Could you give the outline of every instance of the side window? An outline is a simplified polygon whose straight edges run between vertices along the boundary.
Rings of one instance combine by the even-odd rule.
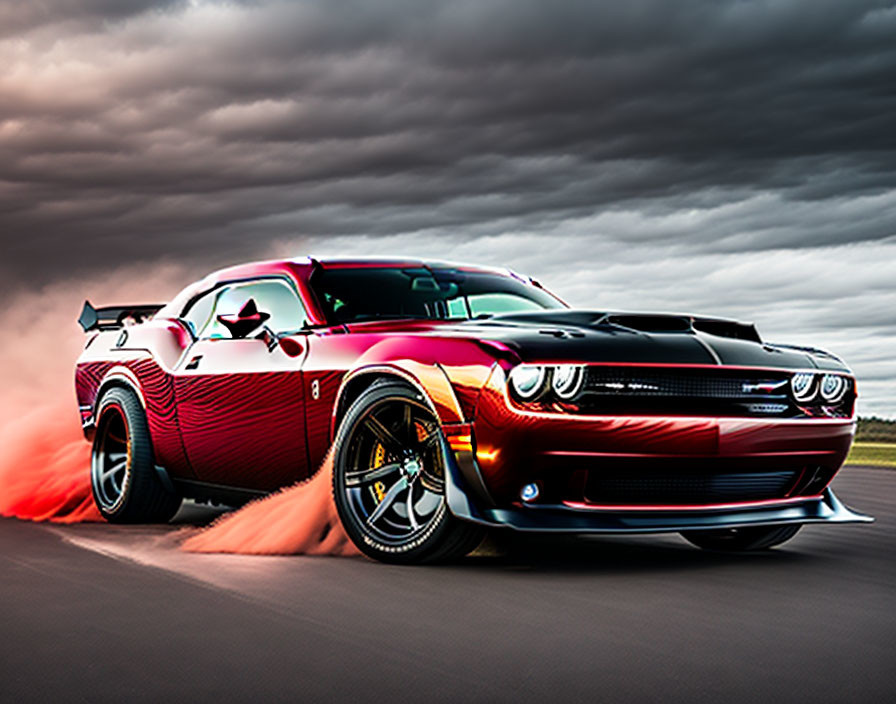
[[[266,324],[275,332],[280,333],[295,332],[301,330],[307,322],[304,307],[296,294],[286,283],[275,280],[262,280],[231,285],[216,290],[197,300],[191,308],[184,314],[183,319],[193,327],[194,334],[201,339],[211,339],[230,338],[230,333],[217,319],[218,314],[237,314],[250,298],[254,299],[259,310],[271,314]]]
[[[250,298],[254,298],[259,310],[269,313],[271,317],[266,324],[276,333],[287,333],[301,331],[308,321],[304,308],[299,298],[292,288],[284,282],[273,280],[267,280],[236,287],[240,289],[235,312]]]
[[[465,301],[463,297],[459,297],[447,301],[447,310],[449,318],[468,318],[468,313]]]
[[[198,338],[201,331],[203,331],[210,322],[217,298],[222,293],[221,288],[207,293],[198,299],[180,316],[190,329],[194,336]]]

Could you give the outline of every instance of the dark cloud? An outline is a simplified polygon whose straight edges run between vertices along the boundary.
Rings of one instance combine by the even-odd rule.
[[[362,251],[389,243],[446,257],[462,251],[550,276],[577,270],[592,283],[574,289],[592,295],[606,270],[666,282],[639,302],[668,300],[735,313],[758,278],[812,332],[843,309],[825,307],[821,292],[851,281],[840,297],[855,305],[866,277],[855,272],[892,248],[896,230],[896,90],[896,3],[884,0],[630,0],[621,4],[585,0],[499,0],[272,2],[151,2],[143,0],[59,0],[53,3],[0,2],[0,288],[37,287],[62,276],[96,275],[129,262],[177,261],[204,267],[309,246]],[[797,270],[804,251],[822,285],[797,290],[768,278],[759,262],[777,258]],[[718,266],[725,285],[704,281],[707,293],[691,295],[679,272],[708,273],[699,267]],[[872,335],[887,330],[885,310],[863,297],[861,304],[874,318],[847,319]],[[852,277],[837,276],[831,258],[849,251]],[[512,242],[532,242],[532,257]]]
[[[237,257],[264,241],[297,234],[384,234],[439,226],[455,228],[459,238],[470,227],[490,223],[551,222],[615,208],[682,209],[770,192],[784,205],[868,196],[896,188],[896,140],[889,119],[895,112],[896,8],[881,2],[679,2],[637,0],[621,6],[587,2],[498,2],[160,3],[81,0],[50,5],[7,2],[0,13],[15,30],[0,45],[5,71],[0,80],[0,168],[5,279],[40,265],[41,273],[112,264],[136,255],[205,256],[203,244]],[[807,237],[803,230],[771,234],[792,246],[877,239],[894,234],[892,216]],[[747,223],[751,237],[713,237],[709,245],[749,249],[770,244]],[[47,260],[46,249],[71,255]]]
[[[53,0],[49,2],[19,2],[13,1],[0,3],[0,37],[15,37],[27,32],[53,26],[58,31],[69,32],[100,28],[107,23],[119,21],[150,11],[162,11],[187,5],[186,0],[171,0],[167,2],[160,0]]]

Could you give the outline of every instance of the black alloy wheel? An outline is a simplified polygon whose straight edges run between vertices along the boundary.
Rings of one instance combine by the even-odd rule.
[[[349,536],[361,551],[371,557],[385,562],[408,563],[441,561],[461,556],[473,549],[483,536],[480,527],[455,519],[448,510],[445,497],[445,475],[441,430],[438,420],[419,392],[405,384],[389,382],[374,385],[357,399],[341,424],[336,444],[333,484],[334,496],[341,520]]]
[[[97,426],[91,455],[91,484],[94,501],[103,517],[112,523],[153,523],[166,522],[172,518],[181,505],[181,497],[166,490],[156,470],[145,412],[135,393],[127,389],[115,387],[103,394],[97,409]]]

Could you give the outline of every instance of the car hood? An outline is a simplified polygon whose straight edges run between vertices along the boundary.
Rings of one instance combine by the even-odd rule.
[[[686,315],[570,310],[554,310],[501,315],[482,320],[472,320],[452,326],[457,333],[474,336],[478,340],[499,342],[514,351],[525,362],[608,362],[723,365],[799,369],[813,368],[842,371],[849,371],[840,359],[821,350],[768,343],[763,342],[753,325],[725,319]]]

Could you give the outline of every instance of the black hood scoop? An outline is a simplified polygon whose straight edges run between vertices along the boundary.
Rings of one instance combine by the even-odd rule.
[[[653,334],[695,333],[699,332],[715,336],[761,343],[761,339],[754,325],[725,319],[669,314],[652,314],[613,312],[597,312],[570,310],[561,311],[552,310],[529,313],[520,313],[500,315],[489,319],[489,323],[505,325],[540,326],[539,334],[561,338],[581,336],[580,329],[628,331]]]
[[[614,325],[642,332],[655,333],[692,332],[696,331],[720,337],[762,342],[755,325],[722,319],[673,315],[617,314],[608,314],[604,320],[608,324]]]
[[[691,319],[683,316],[642,314],[608,314],[598,323],[622,327],[640,332],[659,333],[682,332],[691,332],[693,328]]]
[[[720,365],[798,369],[815,368],[841,368],[840,364],[806,352],[765,345],[752,324],[723,319],[683,314],[666,314],[595,311],[565,309],[503,314],[458,324],[458,332],[471,333],[479,339],[499,341],[515,351],[523,361],[578,360],[584,363],[622,362],[627,364]]]

